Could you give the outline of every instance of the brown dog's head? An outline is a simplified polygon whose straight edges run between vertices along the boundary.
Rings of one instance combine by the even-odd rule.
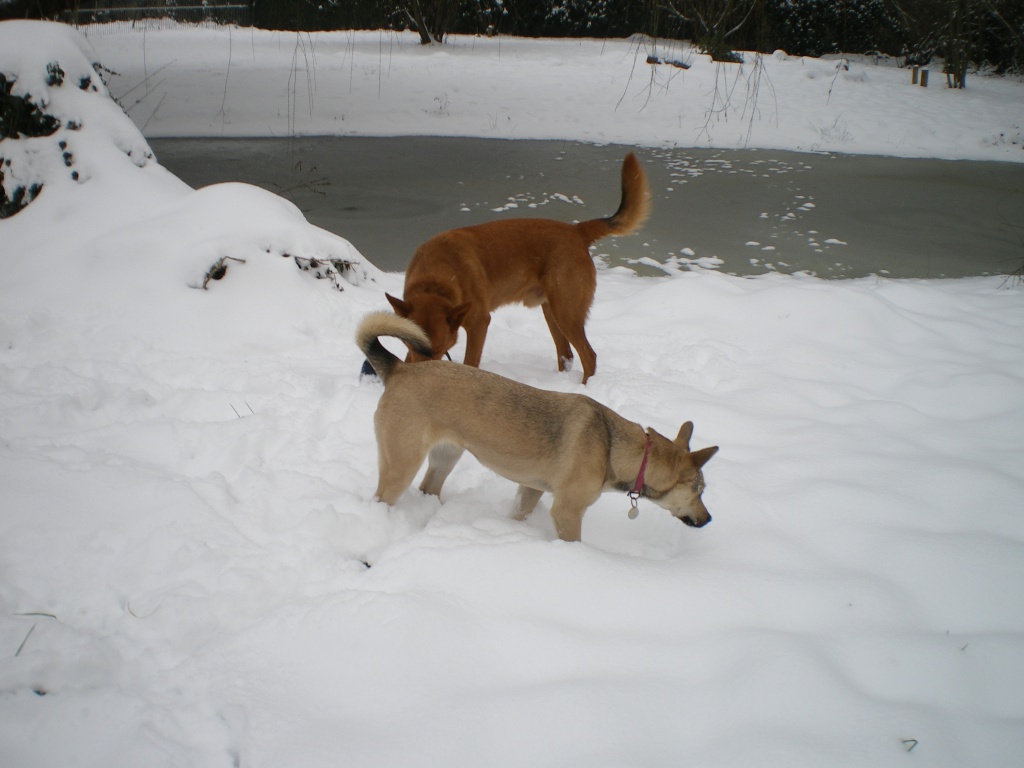
[[[673,516],[692,527],[702,527],[711,521],[711,517],[701,498],[705,485],[701,469],[718,450],[717,446],[690,452],[689,441],[693,431],[693,422],[685,422],[674,440],[670,441],[653,430],[648,430],[652,436],[651,450],[657,454],[657,460],[652,459],[649,474],[650,479],[643,494],[670,512]]]
[[[470,307],[468,303],[453,306],[435,296],[428,301],[407,301],[385,294],[387,299],[399,316],[409,319],[421,327],[428,335],[433,353],[430,359],[410,350],[407,358],[407,362],[416,362],[431,359],[438,360],[457,343],[458,330]]]

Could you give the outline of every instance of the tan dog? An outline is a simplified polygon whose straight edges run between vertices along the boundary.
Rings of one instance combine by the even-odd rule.
[[[701,527],[712,519],[701,499],[704,483],[701,468],[717,451],[717,446],[690,453],[689,440],[694,425],[685,422],[674,441],[630,421],[584,395],[543,391],[476,368],[437,360],[408,365],[382,346],[379,336],[394,336],[425,357],[430,350],[430,339],[415,323],[387,312],[367,315],[356,332],[356,342],[386,387],[374,415],[380,475],[375,497],[391,506],[409,486],[429,452],[429,464],[419,490],[436,496],[465,449],[471,452],[483,465],[519,484],[514,518],[523,520],[546,490],[553,494],[551,513],[558,536],[565,541],[579,541],[584,511],[606,490],[628,491],[632,498],[647,497],[690,526]]]
[[[572,224],[546,219],[509,219],[446,231],[420,245],[406,270],[403,300],[386,295],[398,315],[412,320],[429,334],[430,350],[421,354],[412,351],[408,360],[439,359],[457,342],[458,327],[465,327],[467,337],[464,364],[479,367],[491,312],[499,306],[520,302],[529,307],[541,306],[556,348],[559,370],[565,370],[573,356],[570,344],[576,351],[582,363],[584,384],[596,369],[596,355],[583,330],[596,289],[596,271],[588,249],[593,242],[609,236],[630,234],[640,227],[649,215],[650,197],[645,176],[633,153],[626,155],[621,172],[622,195],[618,210],[610,217]]]

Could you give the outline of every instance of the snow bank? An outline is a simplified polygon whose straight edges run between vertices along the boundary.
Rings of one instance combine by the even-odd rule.
[[[149,136],[425,135],[521,139],[559,139],[649,147],[751,148],[1024,162],[1024,83],[1015,78],[972,76],[967,90],[950,90],[935,76],[929,89],[911,85],[911,71],[895,67],[893,60],[861,57],[819,59],[746,53],[744,65],[716,63],[684,43],[639,38],[620,40],[450,37],[444,46],[421,46],[415,33],[365,32],[290,33],[230,28],[188,28],[164,23],[129,32],[124,25],[95,25],[84,30],[107,66],[119,73],[111,85],[134,121]],[[649,55],[689,63],[689,69],[646,63]]]

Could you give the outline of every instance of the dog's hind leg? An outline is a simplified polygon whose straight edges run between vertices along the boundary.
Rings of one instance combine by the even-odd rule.
[[[464,452],[463,448],[447,443],[442,443],[434,446],[429,452],[428,468],[419,488],[421,492],[433,495],[439,496],[443,484]]]
[[[513,515],[513,519],[522,521],[532,512],[543,493],[543,491],[526,486],[519,485],[515,501],[515,507]]]
[[[551,311],[555,321],[567,340],[577,352],[583,372],[582,383],[586,383],[590,376],[594,375],[596,368],[596,353],[587,339],[584,328],[589,307],[581,309],[577,307],[566,309],[560,306],[553,306]],[[560,371],[564,369],[560,365]]]
[[[574,332],[567,333],[570,342],[576,349],[578,353],[583,371],[582,383],[586,384],[588,380],[596,371],[596,353],[590,344],[585,334],[582,323]]]
[[[556,326],[561,335],[575,350],[583,370],[583,384],[594,374],[596,367],[596,354],[585,335],[585,324],[593,301],[597,278],[593,273],[593,264],[586,255],[586,264],[590,269],[590,274],[572,274],[564,270],[561,275],[555,273],[545,284],[546,302],[543,306],[546,318],[557,348],[560,358],[571,359],[571,352],[564,353],[555,332]],[[560,360],[559,370],[564,370]]]
[[[549,304],[546,302],[541,305],[551,336],[556,348],[558,371],[564,371],[571,368],[573,357],[569,342],[556,321]]]
[[[424,448],[401,439],[390,440],[382,439],[380,430],[378,430],[378,483],[375,498],[392,506],[412,482],[427,453]]]

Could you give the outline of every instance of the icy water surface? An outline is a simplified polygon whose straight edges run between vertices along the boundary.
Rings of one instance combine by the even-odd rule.
[[[609,264],[626,264],[651,275],[654,265],[699,263],[737,274],[807,271],[828,279],[870,275],[928,278],[1010,273],[1024,264],[1024,164],[795,153],[771,150],[638,149],[654,194],[653,216],[638,235],[599,241],[594,254]],[[628,147],[587,145],[571,142],[409,137],[385,138],[314,137],[286,139],[154,139],[149,141],[162,164],[193,187],[231,180],[258,184],[293,201],[312,223],[345,237],[376,265],[391,271],[403,271],[417,245],[438,231],[504,217],[541,216],[570,221],[610,215],[619,203],[619,167]]]

